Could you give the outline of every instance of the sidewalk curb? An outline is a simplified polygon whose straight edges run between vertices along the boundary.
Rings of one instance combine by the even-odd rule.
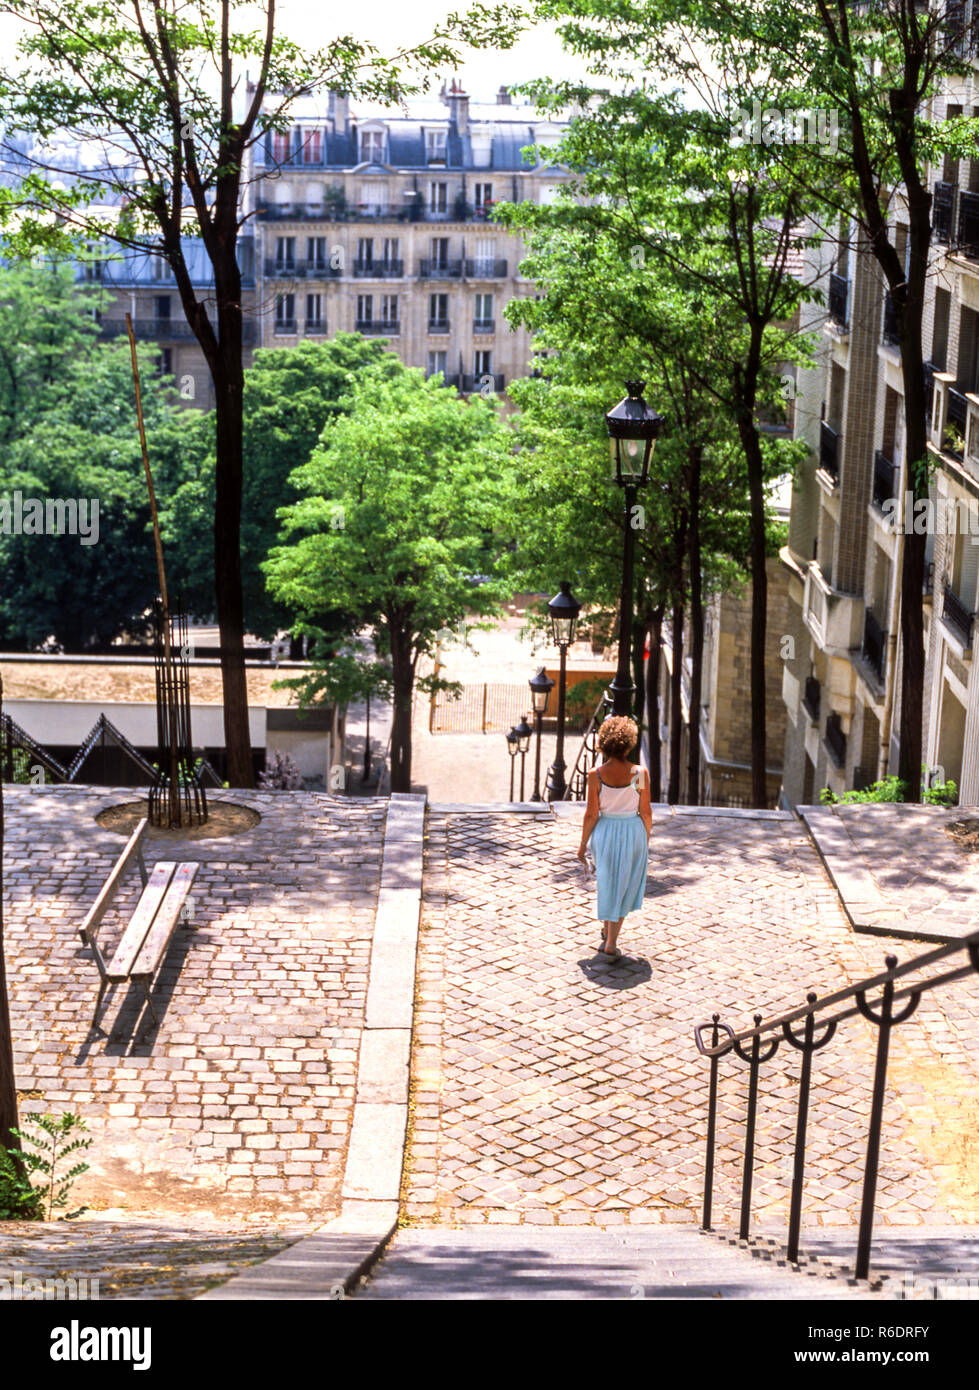
[[[371,947],[364,1027],[361,1038],[353,1115],[342,1187],[340,1214],[312,1234],[204,1294],[198,1300],[341,1300],[372,1267],[397,1229],[400,1187],[406,1142],[417,945],[420,916],[426,795],[395,793],[388,802],[377,909]]]

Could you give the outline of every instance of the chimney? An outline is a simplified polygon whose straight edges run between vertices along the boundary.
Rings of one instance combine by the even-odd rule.
[[[497,93],[496,104],[508,106],[512,104],[511,96],[505,85],[501,85]]]
[[[349,98],[346,94],[331,90],[330,103],[334,132],[347,134],[349,126]]]
[[[469,115],[469,95],[465,93],[461,85],[453,78],[451,85],[447,92],[443,90],[442,99],[449,109],[450,121],[455,124],[459,136],[467,134]]]

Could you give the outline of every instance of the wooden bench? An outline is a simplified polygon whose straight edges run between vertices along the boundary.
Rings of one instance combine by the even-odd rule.
[[[101,979],[92,1027],[96,1027],[106,991],[129,981],[140,983],[154,1021],[160,1023],[150,995],[151,984],[164,957],[172,935],[184,910],[187,897],[200,866],[195,862],[158,862],[148,874],[142,848],[149,821],[145,817],[138,824],[79,929],[81,940],[92,949]],[[126,872],[134,860],[137,864],[143,885],[141,895],[112,958],[107,964],[97,941],[98,930]]]

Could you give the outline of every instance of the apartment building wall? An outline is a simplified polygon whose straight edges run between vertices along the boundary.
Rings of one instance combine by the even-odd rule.
[[[904,388],[897,344],[881,277],[866,249],[855,246],[848,259],[827,246],[821,253],[846,273],[847,314],[826,313],[820,364],[812,373],[824,406],[818,443],[805,433],[813,452],[793,499],[789,544],[782,553],[803,639],[794,667],[787,668],[783,688],[788,717],[784,793],[789,803],[805,804],[826,784],[837,792],[897,771],[901,673],[900,590],[904,528],[915,519],[904,514],[908,484],[904,429]],[[955,778],[961,804],[979,801],[979,684],[973,672],[972,647],[979,573],[979,160],[946,161],[929,172],[935,230],[926,293],[923,332],[930,414],[931,508],[918,522],[927,528],[927,578],[922,599],[925,632],[924,757],[929,776]],[[933,115],[979,114],[979,83],[976,73],[948,84]],[[899,251],[907,240],[907,209],[898,194],[891,212],[891,236]],[[816,557],[805,560],[809,543]]]

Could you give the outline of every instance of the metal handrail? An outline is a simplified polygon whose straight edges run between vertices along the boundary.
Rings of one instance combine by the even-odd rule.
[[[583,737],[562,799],[583,801],[586,797],[587,785],[587,768],[584,761],[587,755],[591,757],[590,767],[594,767],[598,758],[597,731],[612,704],[605,691],[598,703]]]
[[[696,1026],[693,1038],[700,1054],[710,1059],[706,1161],[702,1229],[711,1230],[716,1137],[719,1060],[731,1051],[749,1064],[739,1235],[747,1240],[750,1229],[755,1133],[761,1065],[773,1058],[783,1040],[803,1054],[799,1087],[787,1247],[789,1262],[798,1262],[811,1078],[811,1055],[831,1041],[841,1023],[860,1014],[879,1029],[862,1193],[855,1271],[857,1279],[867,1279],[869,1272],[887,1066],[891,1029],[911,1017],[924,993],[979,971],[979,931],[926,952],[900,965],[894,955],[885,956],[886,971],[821,998],[809,992],[806,1004],[764,1021],[761,1014],[754,1015],[754,1027],[736,1033],[714,1013],[711,1023]],[[897,981],[964,950],[968,953],[969,963],[943,971],[927,979],[896,988]],[[878,987],[882,990],[877,1013],[866,996]],[[804,1021],[802,1038],[793,1031],[793,1024]],[[904,1008],[895,1013],[894,1004],[906,1000]],[[817,1023],[824,1031],[817,1039]],[[703,1040],[709,1030],[711,1042]]]

